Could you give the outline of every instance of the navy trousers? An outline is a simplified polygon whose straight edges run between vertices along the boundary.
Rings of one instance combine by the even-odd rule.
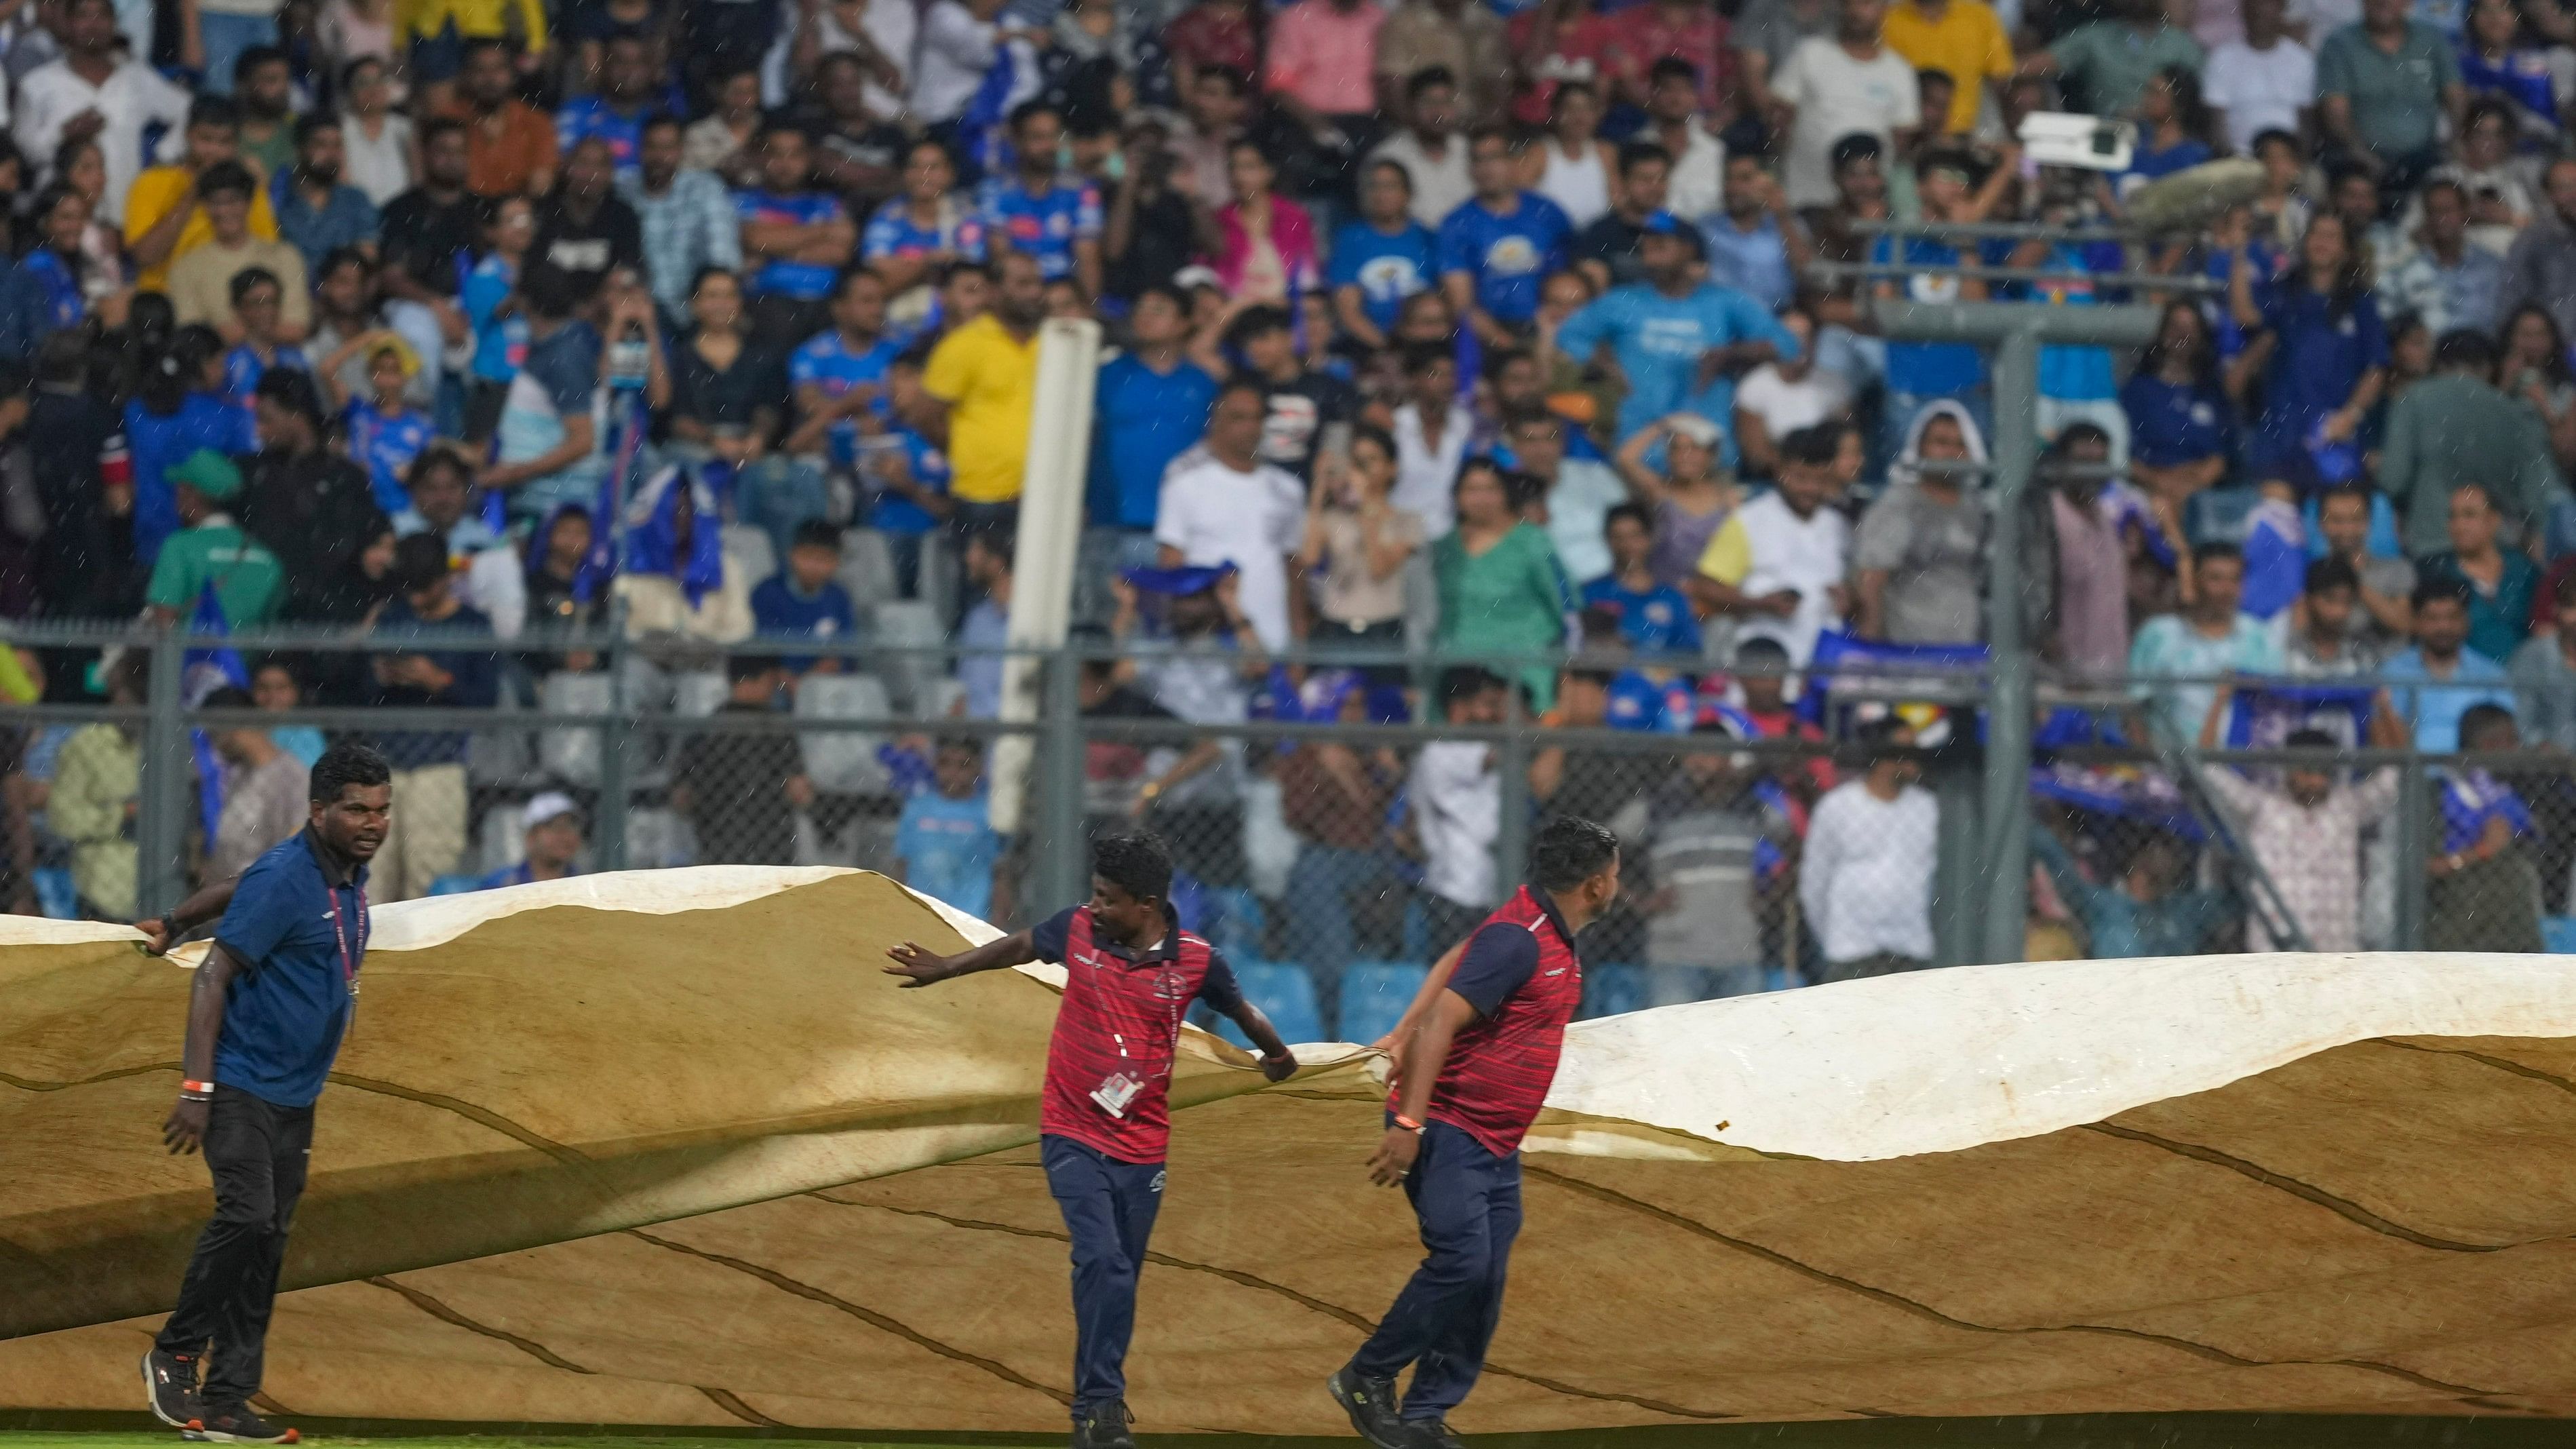
[[[1416,1369],[1400,1410],[1406,1420],[1440,1419],[1463,1402],[1479,1377],[1502,1307],[1509,1253],[1522,1221],[1519,1152],[1497,1157],[1456,1126],[1434,1121],[1426,1126],[1419,1155],[1403,1186],[1417,1214],[1426,1257],[1352,1364],[1364,1377],[1392,1379],[1409,1363]]]
[[[1042,1136],[1041,1160],[1071,1239],[1072,1291],[1077,1330],[1072,1413],[1078,1423],[1091,1408],[1125,1398],[1124,1359],[1132,1336],[1138,1280],[1164,1187],[1165,1165],[1126,1163],[1063,1136]]]

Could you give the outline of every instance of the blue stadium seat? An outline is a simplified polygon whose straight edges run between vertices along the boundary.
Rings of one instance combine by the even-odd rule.
[[[1236,976],[1247,998],[1265,1013],[1283,1040],[1290,1044],[1323,1040],[1323,1032],[1313,980],[1300,965],[1229,958]],[[1251,1049],[1251,1043],[1230,1019],[1218,1018],[1215,1030],[1233,1044]]]
[[[31,872],[32,883],[37,897],[39,910],[43,916],[54,919],[77,920],[82,918],[77,891],[70,870],[64,867],[39,867]]]
[[[1599,964],[1585,967],[1584,997],[1579,1015],[1583,1020],[1641,1010],[1646,1004],[1646,974],[1642,967],[1624,964]]]
[[[2542,921],[2545,951],[2554,954],[2576,954],[2576,917],[2544,917]]]
[[[431,897],[475,892],[480,886],[481,877],[467,874],[450,874],[435,878],[431,884],[428,893]]]
[[[1397,1025],[1427,976],[1426,966],[1404,963],[1355,963],[1344,970],[1341,983],[1339,1009],[1339,1035],[1343,1040],[1366,1044],[1384,1035]]]

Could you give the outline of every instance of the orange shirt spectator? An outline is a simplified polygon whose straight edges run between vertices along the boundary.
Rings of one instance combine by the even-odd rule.
[[[469,149],[467,188],[478,196],[493,197],[533,193],[533,185],[540,177],[550,181],[559,166],[557,131],[551,118],[520,101],[510,100],[487,115],[478,115],[465,103],[452,104],[441,113],[466,124]]]

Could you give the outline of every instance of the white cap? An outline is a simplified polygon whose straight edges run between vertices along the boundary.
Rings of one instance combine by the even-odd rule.
[[[1223,288],[1222,279],[1213,268],[1203,264],[1194,264],[1182,268],[1173,275],[1172,286],[1185,293],[1200,287]]]
[[[1703,448],[1717,448],[1724,433],[1719,424],[1701,415],[1684,413],[1673,416],[1667,420],[1671,433],[1687,438]]]
[[[529,801],[523,812],[523,829],[531,830],[563,816],[578,814],[577,806],[567,794],[557,791],[547,791],[539,794]]]

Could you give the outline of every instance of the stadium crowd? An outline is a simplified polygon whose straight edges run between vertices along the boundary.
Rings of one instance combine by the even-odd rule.
[[[1993,395],[1977,348],[1876,336],[1867,299],[2160,302],[2162,330],[2141,353],[2052,345],[2041,355],[2041,430],[2056,461],[2024,517],[2027,638],[2070,683],[2132,681],[2131,741],[2218,741],[2228,675],[2391,681],[2346,735],[2437,751],[2576,742],[2576,373],[2576,20],[2554,0],[1742,0],[1294,0],[17,0],[0,19],[8,143],[0,145],[0,618],[342,628],[422,644],[415,654],[259,656],[224,703],[487,707],[601,662],[548,641],[601,623],[712,658],[750,638],[989,648],[1003,641],[1044,319],[1103,322],[1078,636],[1123,647],[1084,671],[1084,716],[1225,725],[1257,714],[1546,723],[1813,741],[1815,759],[1536,751],[1527,796],[1623,825],[1655,868],[1597,933],[1688,996],[1928,961],[1935,807],[1915,779],[1918,712],[1861,726],[1799,706],[1819,649],[1970,658],[1984,637]],[[1089,808],[1163,821],[1191,878],[1224,899],[1399,897],[1391,912],[1302,910],[1267,941],[1326,980],[1373,951],[1436,949],[1497,900],[1498,762],[1484,744],[1250,750],[1206,742],[1092,750]],[[80,913],[134,910],[135,732],[108,725],[11,734],[9,905],[29,909],[38,854],[65,851]],[[522,839],[489,852],[465,733],[391,733],[400,804],[376,899],[576,869],[579,782],[525,780]],[[2193,884],[2185,842],[2153,830],[2116,849],[2063,822],[2036,831],[2049,912],[2097,956],[2195,948],[2235,931],[2243,903]],[[707,861],[796,859],[819,789],[787,734],[697,737],[670,760],[666,799]],[[1005,845],[982,819],[979,747],[924,737],[896,750],[891,860],[964,909],[1009,915]],[[231,838],[199,842],[215,875],[286,825],[318,731],[219,731]],[[2565,856],[2516,787],[2469,769],[2444,776],[2439,879]],[[2320,771],[2211,779],[2283,856],[2326,813],[2359,840],[2394,796]],[[2260,194],[2191,237],[2108,239],[2138,187],[2230,154],[2260,164]],[[18,701],[140,700],[141,658],[54,647],[0,656],[0,692]],[[2013,138],[2025,115],[2064,108],[2136,123],[2126,172],[2038,165]],[[2318,945],[2366,939],[2361,859],[2277,876]],[[853,661],[732,652],[718,712],[768,712]],[[924,718],[995,715],[1000,663],[974,655],[894,696]],[[1272,668],[1276,654],[1578,655],[1570,669]],[[2565,890],[2514,879],[2511,908],[2450,912],[2516,944]],[[2025,237],[1885,236],[1887,221],[2039,223]],[[1256,781],[1279,791],[1278,849],[1246,817]],[[619,519],[601,514],[612,473],[637,481]]]

